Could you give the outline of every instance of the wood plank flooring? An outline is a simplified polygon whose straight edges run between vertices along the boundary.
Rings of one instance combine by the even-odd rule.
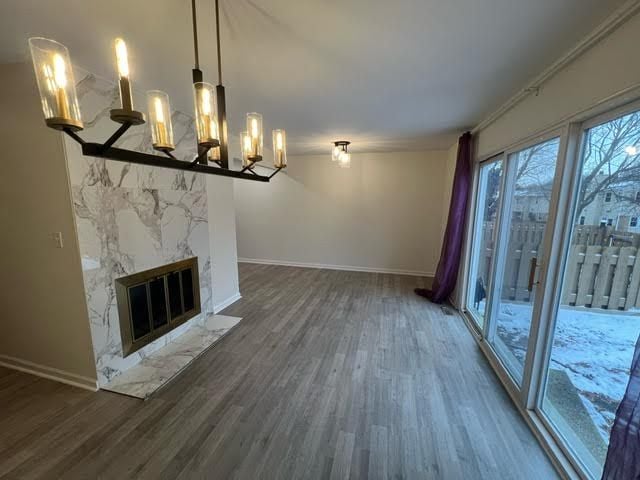
[[[242,299],[222,313],[244,317],[242,323],[215,347],[195,361],[184,373],[146,402],[106,392],[91,393],[21,373],[0,368],[0,478],[211,479],[350,479],[558,479],[543,451],[508,398],[459,316],[445,316],[439,308],[412,294],[413,287],[424,286],[424,279],[406,276],[240,264]]]

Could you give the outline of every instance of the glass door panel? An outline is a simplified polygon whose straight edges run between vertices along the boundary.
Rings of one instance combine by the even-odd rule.
[[[627,384],[635,343],[640,333],[640,257],[638,253],[640,242],[640,112],[635,112],[596,126],[585,132],[579,184],[569,250],[562,275],[562,286],[553,334],[553,340],[542,401],[542,411],[569,448],[593,477],[600,477],[607,448],[610,429]]]
[[[534,277],[543,254],[542,249],[549,212],[560,139],[555,138],[512,154],[508,157],[505,193],[499,244],[501,250],[497,264],[493,289],[495,293],[491,310],[491,319],[488,340],[517,384],[521,386],[529,338],[535,294]]]
[[[503,168],[503,159],[483,164],[480,168],[474,229],[470,263],[470,279],[466,299],[466,308],[479,328],[483,328],[485,319],[487,303],[487,293],[491,291],[489,286],[491,266],[493,262],[497,229],[496,223]]]

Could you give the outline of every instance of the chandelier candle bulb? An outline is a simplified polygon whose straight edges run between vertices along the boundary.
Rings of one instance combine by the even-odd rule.
[[[110,117],[113,121],[124,124],[139,125],[145,122],[144,114],[133,109],[130,75],[127,46],[122,38],[116,38],[114,42],[114,46],[118,76],[118,80],[121,104],[121,109],[112,109],[110,112]]]
[[[168,95],[164,92],[156,90],[147,92],[147,97],[152,136],[153,148],[162,151],[170,151],[174,149],[173,136],[171,120],[171,113]]]
[[[198,138],[198,144],[202,146],[212,147],[216,147],[220,145],[218,132],[216,99],[214,86],[208,83],[202,82],[198,82],[194,84],[194,97],[196,126]]]
[[[251,149],[249,157],[252,162],[257,162],[262,160],[263,150],[263,138],[262,115],[255,113],[247,113],[247,131],[250,137],[251,143]]]
[[[46,124],[50,127],[58,130],[69,129],[75,131],[83,129],[75,87],[75,81],[68,51],[65,46],[53,40],[37,37],[28,39]]]
[[[115,39],[115,49],[117,65],[119,77],[119,83],[121,103],[122,109],[128,111],[133,111],[132,100],[132,96],[130,84],[127,48],[125,42],[120,38]]]
[[[65,89],[67,87],[66,66],[64,60],[59,53],[53,54],[53,83],[55,86],[55,91],[58,116],[64,118],[68,118],[70,117],[68,100]]]
[[[250,158],[253,151],[252,148],[252,139],[248,132],[242,132],[240,135],[241,146],[242,160],[242,166],[245,168],[252,168],[254,163]]]
[[[283,130],[277,129],[279,130],[273,130],[272,134],[274,155],[274,168],[286,168],[286,132]]]

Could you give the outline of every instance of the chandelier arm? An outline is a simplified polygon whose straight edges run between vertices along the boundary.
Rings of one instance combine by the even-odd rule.
[[[86,142],[71,129],[69,128],[64,128],[63,131],[65,133],[81,145],[84,145]]]
[[[205,146],[203,147],[199,146],[198,148],[199,152],[197,156],[195,158],[191,163],[192,167],[193,166],[197,164],[201,164],[206,165],[207,163],[207,154],[211,147]]]
[[[267,177],[270,179],[280,172],[282,169],[282,167],[277,167],[274,172]]]
[[[132,125],[131,123],[125,122],[103,143],[103,149],[107,149],[111,147]]]

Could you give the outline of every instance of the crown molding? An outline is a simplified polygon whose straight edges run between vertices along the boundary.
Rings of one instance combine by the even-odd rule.
[[[609,35],[640,10],[640,0],[628,0],[578,43],[531,81],[521,90],[483,120],[471,132],[475,134],[479,132],[495,122],[501,116],[532,94],[538,94],[542,85],[553,76]]]

